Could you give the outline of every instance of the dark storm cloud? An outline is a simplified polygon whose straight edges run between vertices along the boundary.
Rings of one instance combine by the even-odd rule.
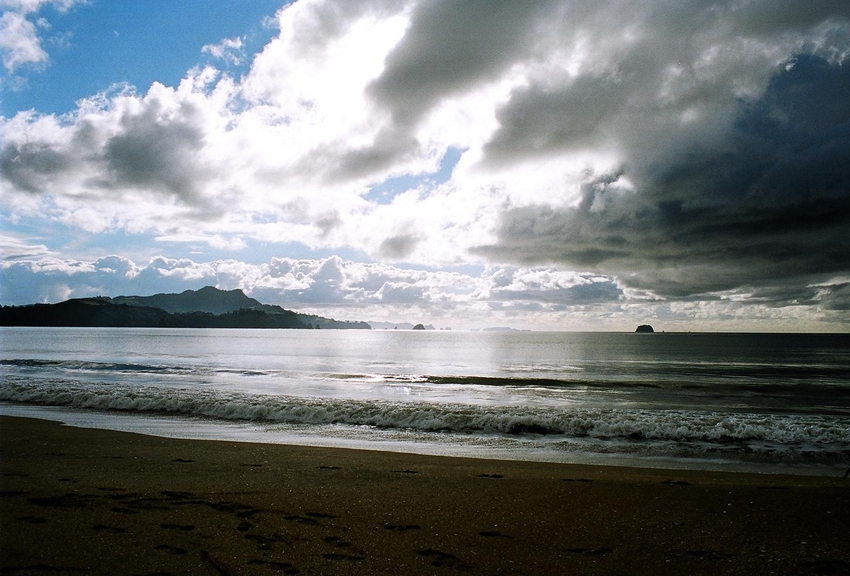
[[[516,86],[506,107],[496,113],[501,127],[485,149],[484,165],[500,166],[510,161],[590,146],[631,147],[639,140],[669,138],[668,130],[689,107],[720,108],[733,104],[737,93],[760,89],[764,65],[774,62],[777,43],[809,49],[830,58],[843,57],[835,52],[849,16],[848,3],[825,2],[814,7],[790,1],[753,2],[649,1],[600,3],[553,1],[521,2],[476,0],[467,2],[424,1],[413,6],[407,32],[386,58],[384,71],[367,87],[367,93],[390,120],[370,145],[361,148],[316,151],[331,156],[329,173],[337,180],[386,170],[403,157],[417,152],[416,127],[443,101],[503,80],[510,70],[528,70],[549,61],[551,70],[532,74]],[[343,17],[352,18],[370,3],[360,3],[335,13],[315,36],[322,39],[339,30]],[[578,59],[578,73],[566,71],[572,58]],[[656,126],[647,126],[647,116],[655,115]]]
[[[533,47],[538,24],[544,17],[558,13],[557,3],[544,1],[516,2],[508,0],[473,0],[462,2],[421,2],[414,8],[408,29],[400,42],[387,56],[383,73],[367,87],[367,93],[390,117],[390,123],[380,131],[371,145],[344,152],[332,174],[334,178],[356,177],[388,168],[406,156],[417,152],[419,144],[413,134],[419,122],[444,98],[458,95],[497,79],[513,64],[528,56]]]
[[[850,4],[843,0],[825,0],[816,2],[803,4],[791,1],[767,2],[734,2],[721,5],[712,6],[711,10],[728,19],[729,25],[735,32],[742,32],[757,37],[773,37],[778,33],[795,31],[801,28],[820,24],[824,22],[850,18]]]
[[[557,209],[542,205],[510,209],[503,214],[498,244],[482,248],[481,253],[526,263],[556,263],[615,274],[631,287],[648,289],[672,297],[755,286],[797,278],[800,286],[850,270],[850,67],[809,55],[800,55],[777,70],[762,98],[750,103],[739,102],[737,120],[722,139],[702,143],[697,133],[678,141],[687,145],[654,157],[645,150],[634,151],[632,163],[627,152],[622,171],[593,178],[584,185],[582,200],[576,208]],[[634,189],[620,185],[622,175],[634,182]]]
[[[136,187],[174,194],[188,204],[198,203],[198,188],[204,177],[195,162],[195,155],[203,146],[203,134],[199,127],[191,122],[191,113],[187,119],[164,122],[157,119],[160,113],[157,105],[151,105],[139,114],[127,114],[121,120],[121,131],[106,142],[103,153],[111,180],[108,185],[115,188]]]
[[[71,159],[48,146],[35,143],[12,143],[3,147],[0,156],[0,176],[18,189],[31,193],[39,193],[52,178],[72,167]]]
[[[513,159],[578,149],[590,146],[604,144],[606,137],[610,137],[602,127],[623,103],[628,96],[616,80],[609,78],[581,77],[560,89],[537,86],[524,87],[514,91],[509,104],[497,113],[500,128],[485,147],[486,160],[487,164],[500,164]]]
[[[396,126],[407,127],[414,124],[442,97],[474,87],[480,82],[495,79],[508,66],[525,55],[534,34],[534,27],[531,23],[549,3],[543,2],[515,2],[508,0],[473,0],[462,2],[424,2],[419,4],[412,15],[410,25],[404,37],[386,59],[384,73],[368,88],[375,99],[390,110]]]
[[[82,113],[76,122],[58,122],[52,125],[53,134],[45,139],[47,131],[18,135],[3,142],[0,151],[0,174],[11,189],[35,195],[60,196],[74,189],[76,194],[92,201],[121,199],[125,194],[139,192],[172,198],[188,209],[183,215],[195,219],[208,219],[218,217],[223,209],[202,191],[216,174],[215,167],[207,166],[203,159],[206,119],[203,112],[193,104],[184,102],[176,106],[162,102],[155,86],[146,98],[137,100],[139,105],[109,110],[98,118]]]
[[[726,136],[717,132],[737,103],[761,92],[773,65],[797,52],[819,56],[837,64],[850,53],[850,4],[829,2],[814,10],[795,2],[713,2],[642,2],[599,4],[592,10],[576,11],[576,4],[567,4],[563,16],[538,37],[540,45],[563,50],[565,59],[584,52],[578,72],[567,72],[554,65],[550,74],[533,77],[513,90],[507,102],[496,112],[499,127],[484,148],[486,165],[498,166],[550,154],[593,149],[627,153],[632,163],[656,162],[652,155],[656,148],[674,151],[699,139],[706,147]],[[619,42],[609,30],[618,27],[633,39]]]
[[[842,283],[833,286],[823,287],[820,296],[821,306],[827,310],[850,311],[850,283]]]
[[[336,143],[313,151],[309,160],[303,163],[305,167],[311,165],[318,167],[324,174],[325,181],[333,183],[352,178],[363,177],[386,169],[408,156],[414,155],[420,152],[419,142],[406,131],[389,127],[380,130],[370,145],[352,149],[345,144]]]

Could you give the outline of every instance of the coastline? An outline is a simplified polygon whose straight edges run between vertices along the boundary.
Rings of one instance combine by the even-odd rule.
[[[164,438],[98,429],[71,428],[55,422],[4,416],[0,418],[0,566],[5,574],[39,574],[44,572],[214,574],[267,573],[312,574],[428,574],[461,571],[477,574],[657,574],[850,573],[850,481],[837,478],[484,460],[349,449]]]

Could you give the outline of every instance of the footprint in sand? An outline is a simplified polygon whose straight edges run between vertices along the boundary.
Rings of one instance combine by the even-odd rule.
[[[689,482],[685,481],[670,480],[666,480],[661,482],[662,485],[675,486],[690,486],[693,485]]]
[[[725,553],[715,550],[689,550],[685,552],[687,555],[695,557],[702,559],[706,558],[713,559],[729,559],[734,557],[734,554]]]
[[[233,502],[220,502],[204,501],[201,503],[205,504],[214,510],[219,512],[223,512],[237,514],[248,512],[256,512],[256,510],[250,506]],[[241,516],[245,518],[249,516]]]
[[[416,550],[417,554],[432,558],[431,565],[435,567],[448,567],[460,570],[470,570],[472,567],[468,565],[461,563],[460,559],[452,554],[440,551],[432,548],[421,550]]]
[[[111,512],[130,515],[131,514],[136,514],[139,512],[138,511],[128,508],[115,507],[110,509]]]
[[[296,515],[283,516],[284,521],[285,520],[307,525],[317,525],[318,523],[314,518],[304,517]]]
[[[278,571],[284,574],[298,574],[301,572],[293,565],[289,563],[270,561],[259,559],[253,559],[246,563],[250,566],[265,566]]]
[[[337,517],[334,515],[322,512],[306,512],[305,515],[313,518],[332,519]]]
[[[28,498],[28,500],[31,504],[48,507],[67,508],[84,508],[89,504],[90,500],[89,498],[72,494],[66,494],[58,497]]]
[[[189,492],[169,491],[161,491],[160,494],[167,497],[171,499],[182,500],[194,498],[193,494]]]
[[[505,477],[501,474],[495,473],[497,474],[481,474],[477,476],[483,478],[500,479]]]
[[[194,463],[194,460],[188,459],[178,458],[174,460],[173,461],[173,462],[178,463]]]
[[[513,537],[509,535],[503,534],[497,531],[480,531],[478,535],[485,537],[498,537],[508,539],[513,539]]]
[[[30,494],[30,492],[28,491],[7,490],[5,491],[0,491],[0,497],[9,497],[20,496]]]
[[[127,493],[125,494],[113,494],[105,496],[107,498],[114,501],[119,501],[131,499],[140,497],[138,493]]]
[[[604,556],[613,552],[612,548],[605,547],[601,548],[566,548],[565,551],[567,552],[592,556]]]
[[[24,516],[16,518],[17,520],[25,522],[32,524],[43,524],[47,522],[45,518],[34,516]]]
[[[256,534],[247,534],[243,537],[247,540],[255,542],[258,549],[265,551],[272,550],[272,544],[283,543],[289,544],[293,541],[291,538],[287,538],[281,535],[277,534],[270,536],[264,536]]]
[[[161,544],[154,547],[154,550],[167,552],[167,553],[175,555],[184,555],[188,553],[186,549],[174,547],[166,544]]]
[[[190,531],[195,529],[195,525],[183,525],[166,523],[164,524],[160,524],[160,527],[166,529],[173,530],[186,531]]]
[[[107,526],[109,525],[95,524],[91,529],[97,532],[104,532],[112,534],[126,533],[126,529],[119,527]]]
[[[326,554],[323,554],[322,557],[328,560],[339,561],[360,561],[366,559],[362,556],[341,554],[337,553],[330,553]]]
[[[319,468],[317,469],[332,470],[339,470],[342,468],[341,467],[333,465],[322,465],[317,467]]]
[[[390,530],[402,532],[412,530],[419,530],[421,527],[418,525],[411,524],[409,525],[403,525],[385,524],[384,527],[385,529]]]
[[[352,545],[352,543],[341,539],[339,536],[328,536],[322,539],[324,543],[330,544],[336,547],[343,548],[350,548]]]

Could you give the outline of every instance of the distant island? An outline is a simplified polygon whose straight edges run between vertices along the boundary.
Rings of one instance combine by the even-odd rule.
[[[652,326],[647,324],[648,325],[639,325],[635,331],[637,333],[654,333],[654,330]]]
[[[0,307],[0,326],[101,327],[223,328],[322,329],[372,329],[368,323],[336,320],[319,316],[299,313],[278,306],[263,304],[237,289],[227,291],[208,286],[196,291],[188,290],[178,294],[158,294],[151,296],[139,296],[99,297],[72,299],[56,304],[38,304]]]
[[[392,330],[408,330],[421,329],[416,327],[420,325],[420,324],[415,325],[408,322],[400,322],[396,323],[380,321],[368,321],[368,323],[373,329]],[[431,324],[421,324],[425,330],[436,330],[436,328]]]

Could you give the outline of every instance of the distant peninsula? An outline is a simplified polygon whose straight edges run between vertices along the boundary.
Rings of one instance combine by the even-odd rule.
[[[645,324],[647,325],[639,325],[635,331],[637,333],[654,333],[654,329],[651,325]]]
[[[336,320],[319,316],[299,313],[278,306],[263,304],[237,289],[227,291],[208,286],[195,291],[187,290],[178,294],[158,294],[151,296],[98,297],[74,299],[55,304],[38,304],[0,307],[0,326],[88,327],[229,328],[312,329],[372,329],[368,323]]]

